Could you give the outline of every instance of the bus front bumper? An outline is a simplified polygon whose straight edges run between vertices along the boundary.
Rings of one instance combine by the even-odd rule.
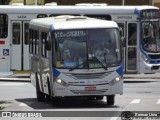
[[[123,80],[120,80],[120,81],[114,84],[110,85],[111,84],[99,85],[93,85],[95,86],[91,85],[79,86],[74,86],[70,85],[66,87],[61,85],[57,83],[54,84],[56,84],[55,87],[54,97],[58,97],[73,96],[98,96],[96,95],[104,96],[108,95],[123,94]]]

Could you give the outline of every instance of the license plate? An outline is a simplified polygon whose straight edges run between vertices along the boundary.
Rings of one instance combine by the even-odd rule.
[[[87,86],[89,87],[85,87],[85,91],[95,91],[96,90],[96,86]]]

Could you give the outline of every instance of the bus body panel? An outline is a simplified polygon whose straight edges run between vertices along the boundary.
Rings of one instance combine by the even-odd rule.
[[[105,19],[109,16],[110,16],[112,21],[113,20],[117,22],[117,23],[121,22],[125,22],[125,27],[124,34],[127,30],[127,23],[137,22],[137,51],[136,55],[137,59],[137,68],[134,70],[129,70],[125,69],[124,71],[130,73],[150,73],[159,72],[160,70],[160,66],[159,59],[156,58],[160,55],[160,54],[156,53],[154,58],[152,59],[151,60],[149,56],[153,56],[151,55],[147,55],[151,53],[145,53],[143,49],[141,49],[142,43],[142,31],[140,25],[143,21],[147,20],[148,19],[141,20],[139,16],[141,15],[140,11],[149,10],[159,10],[159,8],[152,6],[91,6],[93,7],[85,6],[33,6],[18,6],[18,10],[16,6],[9,6],[5,5],[7,6],[0,6],[0,15],[5,13],[8,17],[8,34],[7,38],[0,38],[1,42],[0,43],[4,43],[2,42],[5,41],[5,44],[1,44],[0,45],[0,51],[4,51],[0,53],[0,71],[22,70],[28,70],[30,69],[28,64],[30,59],[26,60],[28,55],[27,55],[23,57],[23,55],[28,54],[25,50],[24,54],[22,51],[23,44],[19,45],[19,49],[16,49],[20,52],[19,55],[19,60],[17,61],[20,61],[21,65],[12,65],[16,63],[15,57],[11,54],[14,50],[15,52],[14,47],[12,49],[12,30],[11,32],[12,26],[11,28],[12,24],[13,21],[22,22],[29,21],[34,18],[47,16],[54,16],[62,14],[82,15],[91,16],[99,18]],[[147,59],[151,61],[155,61],[154,64],[150,63],[143,63],[143,53],[147,58]],[[126,67],[127,65],[127,58],[124,58],[124,63]],[[127,53],[123,57],[127,57],[128,51],[129,53],[128,49],[123,53]],[[128,32],[124,35],[124,39],[128,39],[127,36]],[[21,39],[25,35],[21,32],[22,36]],[[157,21],[159,20],[157,19],[153,19]],[[29,46],[25,46],[26,48]]]
[[[70,97],[77,96],[85,97],[104,96],[111,95],[113,96],[117,94],[123,94],[123,68],[121,58],[122,60],[121,53],[121,47],[120,49],[121,42],[119,42],[120,38],[117,36],[117,41],[113,42],[117,47],[115,56],[117,57],[117,61],[119,60],[119,63],[115,62],[112,66],[107,66],[107,61],[105,65],[100,61],[97,63],[100,65],[97,69],[96,64],[95,60],[90,60],[95,63],[91,64],[96,68],[85,68],[87,67],[81,68],[68,68],[62,67],[58,68],[54,61],[58,55],[56,54],[57,47],[55,47],[56,41],[62,41],[55,38],[55,32],[61,29],[64,31],[69,31],[64,38],[69,42],[72,37],[72,35],[77,37],[76,40],[80,40],[77,36],[81,35],[79,34],[86,35],[82,31],[84,28],[86,31],[96,30],[100,31],[101,29],[105,31],[112,31],[113,28],[116,31],[118,31],[117,34],[119,36],[119,32],[118,27],[116,23],[112,21],[107,21],[96,19],[84,17],[86,19],[82,20],[76,16],[77,22],[73,21],[66,21],[67,18],[60,18],[64,21],[59,20],[55,17],[53,18],[44,18],[31,20],[29,24],[30,32],[30,61],[31,73],[30,77],[32,83],[36,88],[37,93],[42,93],[42,95],[46,95],[53,98],[62,97]],[[51,50],[46,50],[48,41],[51,45]],[[89,53],[86,52],[85,55],[87,55],[87,60],[88,58]],[[87,36],[85,43],[89,40]],[[74,24],[78,22],[78,25],[74,25]],[[77,33],[72,32],[74,31],[78,31]],[[72,45],[72,42],[67,43]],[[106,58],[104,55],[103,59]],[[62,37],[64,35],[61,33]],[[88,62],[89,66],[91,65]],[[87,35],[89,35],[89,31],[88,33]],[[119,54],[118,58],[117,54]],[[106,68],[104,67],[106,64]],[[77,47],[79,46],[74,46]],[[114,60],[109,60],[112,61]],[[38,96],[37,97],[39,100]]]
[[[63,74],[62,75],[60,74],[58,78],[63,80],[65,78],[67,82],[69,85],[66,87],[59,84],[55,82],[54,83],[54,88],[55,94],[54,93],[55,98],[57,96],[82,96],[97,95],[101,95],[103,96],[115,94],[123,94],[123,87],[119,87],[122,86],[123,86],[123,80],[114,84],[112,84],[112,81],[117,77],[119,77],[119,74],[115,71],[116,72],[111,71],[109,72],[108,70],[107,76],[103,78],[95,79],[97,78],[89,79],[72,79],[74,78],[71,74],[70,78]],[[82,74],[81,72],[80,74]],[[92,74],[94,74],[93,72]]]

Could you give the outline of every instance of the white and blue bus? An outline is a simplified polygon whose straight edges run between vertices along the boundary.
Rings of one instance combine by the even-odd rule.
[[[23,70],[30,70],[29,65],[29,41],[28,36],[29,32],[28,29],[28,24],[31,19],[43,17],[48,17],[60,15],[80,15],[99,18],[102,19],[115,21],[119,26],[121,30],[121,34],[125,45],[124,50],[124,73],[151,73],[160,71],[160,50],[159,45],[160,47],[159,30],[159,8],[152,6],[107,6],[103,5],[101,6],[18,6],[18,10],[16,6],[0,6],[0,22],[1,20],[0,29],[0,71]],[[149,38],[149,34],[153,36]]]
[[[116,94],[123,94],[123,73],[122,58],[121,39],[118,25],[115,22],[111,21],[102,20],[80,16],[59,16],[55,17],[34,19],[29,22],[30,46],[30,57],[31,77],[31,81],[36,88],[37,97],[38,101],[42,101],[46,98],[52,97],[54,102],[55,101],[63,97],[83,97],[101,100],[106,96],[108,105],[114,105],[114,99]]]
[[[89,7],[91,8],[86,7],[87,14],[86,12],[85,16],[94,17],[102,19],[111,20],[116,21],[119,26],[121,30],[121,34],[123,39],[124,47],[124,72],[127,73],[152,73],[159,72],[160,70],[160,38],[159,34],[160,24],[159,19],[160,21],[160,15],[159,8],[151,6],[109,6],[97,8],[98,7]],[[84,8],[82,9],[85,9],[85,5]]]

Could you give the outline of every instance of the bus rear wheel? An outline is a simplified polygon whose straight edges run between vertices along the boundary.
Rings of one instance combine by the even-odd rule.
[[[107,98],[107,105],[114,105],[115,101],[115,95],[108,95]]]
[[[51,101],[51,89],[49,79],[47,79],[48,87],[48,94],[46,94],[46,101],[49,102]]]
[[[38,80],[36,77],[36,92],[37,100],[40,101],[44,101],[45,99],[45,95],[42,91],[41,93]]]

